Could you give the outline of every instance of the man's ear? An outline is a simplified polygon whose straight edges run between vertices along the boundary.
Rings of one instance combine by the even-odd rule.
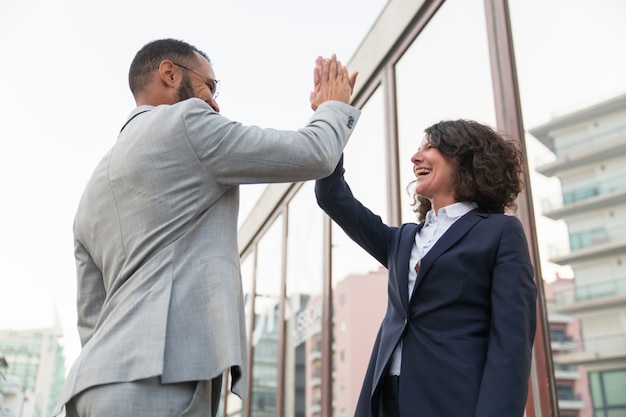
[[[158,73],[160,78],[163,83],[174,88],[175,86],[175,75],[176,71],[175,66],[172,61],[168,60],[163,60],[159,65]]]

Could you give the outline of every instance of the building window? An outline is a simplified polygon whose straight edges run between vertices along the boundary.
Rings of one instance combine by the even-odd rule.
[[[626,397],[624,394],[626,391],[626,370],[620,370],[616,371],[596,372],[589,373],[590,388],[593,405],[594,415],[599,416],[626,416]]]

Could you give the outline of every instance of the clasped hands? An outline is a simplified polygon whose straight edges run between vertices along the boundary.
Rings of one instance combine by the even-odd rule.
[[[350,76],[347,69],[338,59],[334,53],[330,58],[317,57],[314,72],[314,88],[310,95],[311,108],[315,111],[319,105],[326,101],[335,100],[349,104],[350,99],[355,83],[358,72],[354,72]]]

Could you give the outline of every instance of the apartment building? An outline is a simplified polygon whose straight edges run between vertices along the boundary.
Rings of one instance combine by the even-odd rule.
[[[555,161],[536,168],[541,174],[560,179],[562,194],[543,203],[543,214],[550,218],[564,221],[568,226],[569,240],[567,245],[555,245],[550,248],[550,261],[560,265],[569,265],[574,273],[573,286],[554,291],[554,312],[576,316],[580,322],[580,335],[568,341],[569,347],[555,352],[554,361],[561,365],[582,366],[588,377],[594,416],[626,415],[626,323],[626,95],[621,95],[582,109],[565,114],[529,131],[556,155]]]

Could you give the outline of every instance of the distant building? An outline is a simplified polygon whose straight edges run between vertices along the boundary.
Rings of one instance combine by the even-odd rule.
[[[572,340],[571,348],[554,355],[555,362],[564,365],[582,365],[588,374],[594,416],[626,415],[626,94],[557,118],[529,131],[556,155],[556,160],[537,168],[542,175],[557,177],[561,181],[562,195],[543,204],[543,215],[566,222],[569,233],[569,246],[551,248],[550,261],[560,265],[569,265],[574,273],[573,287],[555,291],[554,298],[554,312],[577,316],[580,321],[580,337]]]
[[[6,378],[3,389],[4,400],[0,394],[0,409],[7,409],[12,411],[15,416],[28,417],[49,416],[60,394],[64,381],[65,370],[63,349],[59,342],[61,335],[59,331],[53,328],[29,330],[0,330],[0,357],[4,357],[7,365],[4,371]]]
[[[352,274],[337,283],[333,291],[333,322],[335,326],[333,348],[334,411],[333,415],[339,417],[349,417],[353,416],[371,353],[378,330],[384,316],[387,304],[387,270],[381,267],[377,271],[364,274]]]
[[[332,376],[334,383],[333,415],[337,417],[353,416],[374,341],[387,306],[387,271],[382,267],[376,271],[364,274],[351,274],[339,281],[333,289],[333,316],[334,334],[332,358]],[[289,343],[294,350],[289,356],[288,386],[294,393],[287,398],[292,417],[322,417],[321,402],[322,390],[321,309],[321,297],[300,294],[292,296],[299,300],[292,304],[298,308],[287,326],[294,330]],[[270,304],[261,314],[255,314],[256,330],[253,334],[253,392],[251,400],[251,415],[259,417],[276,415],[276,384],[278,337],[278,304]]]
[[[580,329],[579,320],[574,316],[555,311],[554,304],[554,293],[561,293],[573,290],[574,280],[557,276],[556,280],[544,283],[546,304],[548,311],[548,317],[551,345],[554,361],[554,369],[560,417],[591,417],[591,401],[586,373],[582,366],[560,363],[557,359],[563,354],[576,350],[576,341],[580,341]]]

